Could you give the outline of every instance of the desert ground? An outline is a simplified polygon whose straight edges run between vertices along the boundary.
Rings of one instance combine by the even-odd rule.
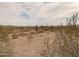
[[[69,57],[74,56],[78,57],[79,55],[79,27],[77,26],[78,27],[70,26],[71,27],[63,26],[39,26],[29,27],[31,26],[26,27],[10,26],[0,26],[0,56],[3,57],[15,57],[13,56],[17,57],[21,56],[22,57],[41,57],[39,56],[46,57],[59,57],[64,56],[62,57],[66,56]]]

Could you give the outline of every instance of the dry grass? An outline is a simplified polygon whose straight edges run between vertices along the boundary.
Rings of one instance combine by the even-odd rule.
[[[43,48],[41,50],[40,56],[69,56],[67,57],[74,56],[79,56],[79,27],[76,27],[76,29],[73,25],[72,27],[70,26],[71,27],[63,26],[47,26],[37,27],[35,30],[35,27],[19,27],[13,26],[15,27],[10,26],[12,27],[8,26],[0,26],[0,53],[7,53],[5,52],[10,53],[11,56],[12,54],[12,48],[10,48],[11,46],[10,44],[9,46],[10,40],[14,39],[18,39],[18,37],[21,37],[26,36],[25,40],[27,38],[29,43],[32,44],[30,42],[36,37],[39,36],[40,33],[48,33],[46,35],[50,34],[51,33],[56,33],[55,38],[53,38],[52,34],[51,37],[52,37],[51,39],[49,35],[48,38],[46,36],[42,35],[40,35],[40,37],[44,37],[45,38],[41,41],[43,41],[42,46],[43,44]],[[9,38],[9,34],[13,34],[11,36],[11,38]],[[38,35],[36,36],[34,37],[34,35]]]

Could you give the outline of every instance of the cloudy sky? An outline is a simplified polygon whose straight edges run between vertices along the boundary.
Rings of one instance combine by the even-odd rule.
[[[25,26],[28,25],[26,26],[31,25],[32,26],[33,25],[37,25],[35,24],[40,25],[48,25],[46,24],[51,25],[60,25],[62,22],[62,24],[66,24],[66,19],[70,17],[71,15],[72,17],[72,14],[76,12],[79,13],[79,3],[75,2],[65,3],[67,2],[63,2],[59,3],[61,2],[55,2],[57,3],[53,2],[49,3],[45,2],[25,2],[27,3],[21,2],[15,2],[17,3],[9,2],[2,2],[4,3],[0,2],[0,24],[3,25],[15,25],[19,26],[17,25],[21,26]],[[79,22],[79,21],[77,22],[78,24]]]

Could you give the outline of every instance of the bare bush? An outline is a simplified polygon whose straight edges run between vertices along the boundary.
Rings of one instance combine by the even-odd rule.
[[[71,18],[66,20],[68,26],[75,26],[76,28],[76,25],[78,17],[78,13],[76,13],[72,15]]]

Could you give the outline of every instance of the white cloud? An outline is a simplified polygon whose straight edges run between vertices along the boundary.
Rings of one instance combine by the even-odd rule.
[[[58,2],[56,3],[41,3],[43,2],[37,3],[39,2],[35,3],[34,2],[20,3],[13,3],[9,2],[8,4],[8,2],[4,3],[0,2],[0,24],[10,25],[8,24],[15,25],[36,25],[36,24],[40,25],[43,24],[44,25],[51,24],[49,25],[53,24],[57,24],[61,22],[63,22],[64,24],[65,20],[64,21],[65,17],[69,16],[70,15],[75,12],[79,12],[79,3],[74,2],[68,3],[63,3],[65,2],[61,3],[63,2],[59,3]]]

